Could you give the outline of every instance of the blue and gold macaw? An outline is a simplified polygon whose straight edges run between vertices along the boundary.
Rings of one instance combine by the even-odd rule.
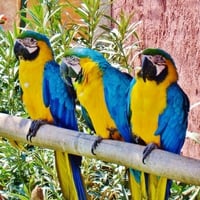
[[[129,75],[120,71],[109,64],[102,54],[94,50],[87,48],[78,47],[71,49],[67,52],[62,64],[62,74],[66,73],[76,79],[74,84],[76,89],[77,97],[81,105],[85,109],[83,114],[90,127],[94,128],[95,131],[99,138],[94,144],[92,148],[92,153],[94,153],[94,150],[98,144],[102,139],[109,139],[120,140],[125,141],[131,143],[135,142],[133,135],[132,135],[130,126],[127,113],[128,114],[127,98],[129,90],[129,86],[133,78]]]
[[[14,47],[14,51],[20,62],[19,71],[19,79],[23,94],[22,99],[26,109],[32,120],[34,120],[30,128],[27,138],[30,139],[35,135],[39,127],[45,122],[53,124],[56,126],[69,129],[78,130],[75,112],[75,100],[73,87],[63,81],[60,74],[60,66],[55,62],[53,52],[49,41],[46,36],[36,32],[30,31],[24,31],[17,39]],[[63,195],[65,199],[72,200],[87,200],[80,169],[81,161],[81,157],[79,156],[69,154],[65,152],[55,151],[55,157],[57,173]],[[69,84],[71,80],[68,77]]]
[[[123,140],[129,142],[133,142],[131,131],[127,117],[127,98],[129,86],[132,79],[132,77],[126,74],[111,66],[106,60],[101,53],[88,48],[78,47],[70,49],[66,52],[66,56],[63,60],[62,66],[66,66],[68,67],[63,67],[64,73],[68,73],[68,74],[75,78],[75,87],[78,99],[81,105],[88,114],[91,120],[91,123],[93,126],[97,135],[99,136],[99,140],[97,140],[92,148],[93,153],[96,146],[102,139],[108,139]]]
[[[187,96],[177,83],[178,79],[178,75],[174,61],[168,53],[160,49],[149,48],[144,50],[142,53],[142,65],[141,69],[137,74],[136,80],[133,80],[130,87],[129,97],[130,117],[130,121],[132,132],[135,136],[141,139],[147,145],[143,153],[143,162],[153,149],[157,148],[174,153],[179,154],[184,142],[185,138],[188,121],[189,101]],[[170,193],[171,181],[166,178],[144,173],[136,170],[132,170],[133,179],[131,179],[132,191],[132,198],[136,200],[144,199],[155,200],[161,200],[168,199]]]

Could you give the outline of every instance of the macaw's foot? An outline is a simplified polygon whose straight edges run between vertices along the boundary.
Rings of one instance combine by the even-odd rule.
[[[157,144],[153,143],[149,143],[151,144],[148,144],[145,148],[143,152],[143,157],[142,161],[145,165],[145,159],[148,158],[146,157],[150,155],[150,154],[153,150],[158,148]]]
[[[32,137],[35,137],[37,133],[37,132],[42,125],[47,124],[47,121],[43,120],[33,120],[31,124],[27,135],[26,134],[26,139],[31,142]]]
[[[91,151],[93,155],[96,155],[96,153],[94,153],[94,151],[101,142],[103,139],[102,137],[98,136],[96,140],[94,142],[92,146]]]

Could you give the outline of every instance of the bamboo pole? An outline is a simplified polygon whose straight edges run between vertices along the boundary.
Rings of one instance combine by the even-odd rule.
[[[194,159],[181,156],[160,150],[158,149],[154,150],[146,160],[146,164],[142,164],[142,153],[144,149],[143,146],[122,142],[110,140],[103,140],[99,145],[95,151],[96,155],[91,154],[91,147],[97,136],[92,136],[87,134],[66,129],[59,128],[51,125],[43,125],[38,131],[36,137],[32,138],[32,144],[42,147],[51,149],[56,150],[66,151],[70,153],[89,157],[103,160],[109,162],[115,163],[157,175],[167,177],[171,179],[180,181],[186,183],[190,183],[194,185],[200,185],[200,160],[196,160]],[[0,136],[5,138],[12,139],[20,142],[27,143],[31,143],[26,140],[26,135],[28,130],[31,123],[31,120],[5,114],[0,114]]]

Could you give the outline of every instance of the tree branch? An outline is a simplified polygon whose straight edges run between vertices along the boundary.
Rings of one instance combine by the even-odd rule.
[[[95,151],[96,155],[91,154],[91,147],[95,140],[97,136],[92,136],[88,134],[78,132],[66,129],[59,128],[51,125],[43,125],[38,131],[36,137],[32,138],[32,144],[45,148],[64,151],[74,154],[85,156],[119,164],[122,165],[157,175],[166,177],[186,183],[190,183],[194,185],[200,185],[200,160],[196,160],[194,159],[181,156],[160,150],[158,149],[154,150],[146,160],[146,164],[142,164],[142,155],[144,148],[143,146],[122,142],[110,140],[103,140],[99,145]],[[5,114],[0,114],[0,136],[6,138],[14,140],[25,143],[31,143],[26,140],[26,135],[31,124],[31,120]]]

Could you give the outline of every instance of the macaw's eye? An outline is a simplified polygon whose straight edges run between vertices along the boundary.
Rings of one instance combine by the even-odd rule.
[[[23,40],[23,44],[27,47],[30,48],[34,48],[37,47],[37,40],[33,38],[26,38]]]
[[[30,41],[31,43],[35,43],[36,41],[34,38],[30,38]]]
[[[166,63],[166,61],[164,57],[160,55],[156,55],[156,57],[155,55],[153,60],[155,64],[160,65],[165,65]]]
[[[69,56],[65,58],[65,61],[68,66],[72,66],[73,67],[77,65],[79,65],[80,59],[78,57],[74,56]]]
[[[153,62],[156,67],[156,71],[157,71],[156,75],[159,76],[165,69],[167,67],[165,58],[164,57],[160,55],[156,55],[155,57],[154,55]]]

